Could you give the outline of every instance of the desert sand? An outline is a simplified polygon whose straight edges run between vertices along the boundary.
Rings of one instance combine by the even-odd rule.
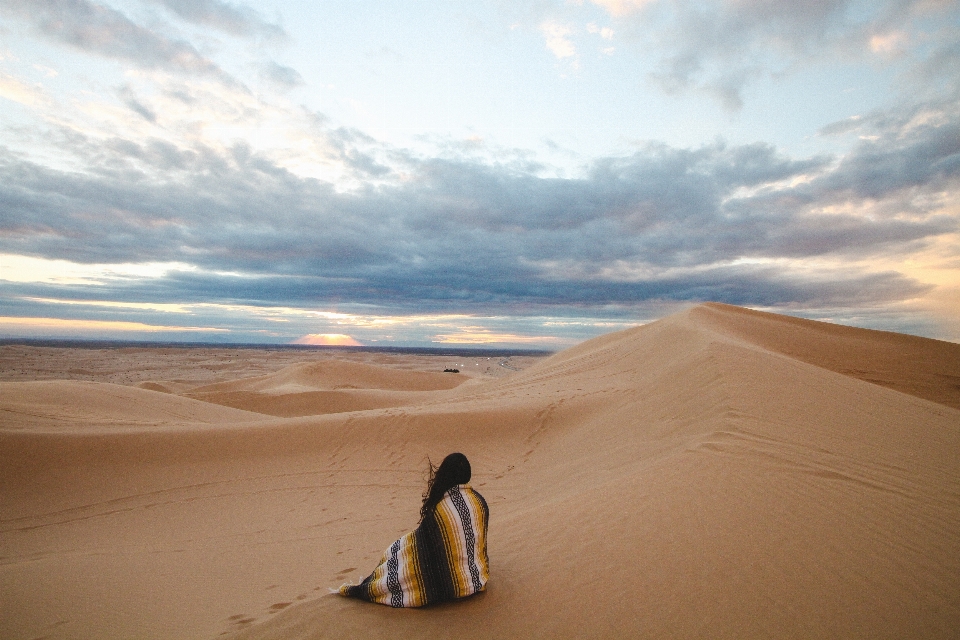
[[[530,358],[512,369],[473,361],[463,374],[440,373],[447,362],[350,356],[304,360],[295,353],[251,364],[182,350],[150,370],[150,354],[112,354],[126,363],[74,365],[90,354],[60,353],[56,365],[29,364],[36,351],[6,351],[0,393],[0,638],[334,638],[347,637],[954,638],[960,636],[960,345],[896,334],[843,327],[707,303],[644,326],[596,338],[545,359]],[[396,610],[330,595],[328,589],[367,574],[393,539],[416,526],[427,456],[434,460],[461,450],[473,463],[473,482],[490,504],[489,554],[492,572],[487,592],[463,601],[419,610]]]

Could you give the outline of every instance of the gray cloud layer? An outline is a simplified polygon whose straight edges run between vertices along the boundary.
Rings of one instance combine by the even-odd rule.
[[[173,271],[161,279],[115,279],[101,285],[3,284],[6,307],[11,309],[28,296],[162,302],[238,302],[255,305],[365,305],[383,313],[446,312],[574,315],[580,311],[628,317],[631,309],[653,300],[716,300],[752,306],[868,306],[909,299],[930,288],[896,272],[806,268],[812,257],[847,263],[907,254],[960,229],[958,216],[944,212],[960,188],[960,114],[953,82],[917,104],[827,125],[820,135],[860,135],[862,141],[846,156],[793,159],[764,144],[733,146],[717,142],[694,150],[652,144],[630,156],[597,158],[575,179],[548,178],[544,167],[529,159],[495,164],[459,155],[455,148],[428,158],[385,147],[357,130],[329,128],[322,116],[310,117],[314,145],[362,185],[347,193],[324,181],[299,176],[241,143],[225,150],[153,139],[97,138],[67,127],[52,129],[41,145],[55,149],[77,169],[62,170],[0,147],[0,252],[92,263],[182,262],[197,266],[199,271]],[[757,51],[779,52],[781,62],[865,46],[868,39],[912,15],[915,2],[883,3],[859,23],[851,17],[852,3],[838,0],[813,5],[767,2],[655,5],[669,12],[659,80],[671,90],[709,89],[735,109],[744,84],[764,66]],[[191,44],[139,26],[121,12],[89,0],[0,1],[0,10],[20,19],[52,41],[145,68],[159,68],[180,76],[201,75],[236,88],[236,82]],[[214,0],[155,0],[183,20],[244,38],[283,38],[284,31],[247,7]],[[916,68],[929,78],[957,77],[958,68],[942,33]],[[164,111],[126,84],[116,93],[124,106],[155,125]],[[297,70],[262,60],[259,73],[276,87],[291,88],[304,82]],[[204,100],[172,81],[161,92],[190,105]]]
[[[917,126],[910,112],[879,114],[856,124],[873,134],[846,157],[791,160],[767,145],[730,146],[718,143],[692,150],[653,145],[629,157],[599,159],[578,179],[541,178],[536,165],[495,165],[455,158],[416,158],[393,150],[393,170],[360,150],[370,139],[349,130],[321,129],[317,135],[363,180],[375,173],[385,181],[343,194],[326,182],[296,176],[241,144],[222,154],[205,147],[185,148],[157,140],[95,139],[64,132],[57,146],[87,164],[84,172],[61,172],[5,151],[0,155],[0,251],[93,263],[181,261],[199,266],[202,273],[175,272],[163,279],[111,285],[120,299],[241,301],[254,304],[328,304],[337,300],[376,305],[391,310],[487,311],[634,305],[649,299],[715,300],[754,305],[872,304],[915,296],[927,288],[897,273],[799,273],[777,264],[776,259],[822,257],[866,258],[912,251],[937,237],[960,230],[957,216],[939,213],[938,194],[955,193],[960,185],[960,116],[950,110],[938,120]],[[84,296],[79,287],[65,288],[57,295]],[[246,277],[215,275],[224,272],[244,273]],[[408,179],[392,179],[400,168]],[[870,206],[870,217],[856,211]]]

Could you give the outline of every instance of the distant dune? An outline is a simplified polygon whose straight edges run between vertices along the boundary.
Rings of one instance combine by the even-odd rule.
[[[960,629],[960,345],[896,334],[848,328],[709,303],[641,327],[592,339],[506,377],[486,379],[343,362],[294,365],[275,373],[182,390],[159,379],[149,388],[61,381],[4,383],[0,388],[0,569],[3,599],[2,638],[490,638],[521,637],[782,638],[956,638]],[[327,589],[369,573],[387,544],[415,526],[427,455],[435,461],[458,449],[474,463],[474,485],[491,504],[489,591],[465,601],[419,610],[395,610],[328,595]]]
[[[347,361],[326,361],[292,365],[278,372],[257,377],[194,388],[193,393],[236,391],[250,391],[275,394],[301,391],[351,389],[369,389],[407,391],[425,391],[454,388],[462,382],[463,378],[450,374],[395,369]]]
[[[291,417],[356,411],[406,405],[426,401],[432,396],[430,392],[454,389],[467,379],[463,376],[440,373],[396,369],[355,362],[330,360],[325,362],[297,364],[268,375],[193,388],[185,395],[199,400],[280,417]]]
[[[259,417],[246,412],[230,410],[188,398],[157,394],[155,390],[92,382],[64,381],[39,381],[35,382],[0,382],[0,428],[6,430],[31,431],[54,430],[72,434],[80,432],[170,426],[197,423],[207,424],[248,422]]]

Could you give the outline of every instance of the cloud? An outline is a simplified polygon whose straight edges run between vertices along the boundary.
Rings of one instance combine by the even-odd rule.
[[[922,0],[888,0],[866,4],[843,0],[798,3],[785,0],[593,0],[621,24],[621,31],[652,58],[649,78],[668,93],[702,91],[712,94],[730,111],[741,109],[743,89],[757,79],[773,77],[828,60],[896,64],[908,82],[923,81],[925,91],[955,90],[960,79],[957,51],[960,32],[955,25],[960,13],[960,6],[953,2],[933,3]]]
[[[931,284],[901,266],[904,258],[960,237],[960,108],[948,97],[866,114],[823,127],[822,135],[862,136],[845,156],[792,158],[768,144],[731,145],[720,141],[690,149],[651,142],[630,155],[595,158],[573,177],[561,178],[527,153],[490,152],[487,144],[440,141],[434,153],[419,154],[386,145],[355,129],[332,126],[326,118],[276,97],[273,104],[244,91],[186,76],[136,72],[116,91],[116,100],[97,108],[115,114],[95,126],[64,109],[26,149],[0,148],[0,253],[58,263],[71,278],[7,279],[0,288],[5,307],[23,303],[21,316],[42,317],[26,300],[95,300],[141,304],[351,308],[392,317],[430,314],[575,316],[589,313],[623,319],[646,305],[711,299],[755,306],[886,305],[930,294]],[[274,331],[285,339],[346,329],[303,326],[296,333]],[[164,267],[155,273],[104,269],[110,264]],[[217,326],[179,319],[150,322],[159,326]],[[464,327],[446,327],[435,335],[466,337]],[[507,326],[488,330],[499,337],[517,333]],[[526,335],[544,335],[533,326]]]
[[[955,92],[958,90],[958,79],[960,79],[960,29],[953,29],[948,37],[931,48],[931,52],[919,62],[916,74],[923,84],[923,88],[928,92],[930,86],[947,86]]]
[[[362,346],[360,342],[348,335],[344,334],[309,334],[292,341],[291,344],[325,346]]]
[[[592,3],[605,9],[613,16],[623,16],[641,9],[645,6],[651,4],[657,0],[591,0]]]
[[[123,85],[118,92],[119,96],[125,105],[151,123],[155,123],[157,119],[156,113],[151,109],[142,103],[136,96],[134,92],[128,85]]]
[[[230,84],[236,84],[232,78],[188,42],[168,38],[136,24],[120,12],[110,7],[87,0],[33,0],[29,2],[13,0],[0,0],[0,10],[28,22],[40,33],[49,39],[89,53],[124,61],[146,69],[163,69],[184,73],[213,77]]]
[[[573,33],[571,28],[552,21],[541,24],[540,30],[544,37],[547,49],[559,60],[568,58],[572,58],[576,56],[576,48],[572,41],[567,37]]]
[[[0,273],[0,280],[12,282],[63,284],[101,285],[108,281],[115,280],[162,277],[172,270],[192,270],[191,266],[184,263],[136,263],[114,264],[78,263],[60,259],[37,258],[8,254],[0,254],[0,264],[4,265]]]
[[[854,152],[842,159],[836,170],[814,183],[837,198],[881,200],[893,196],[893,214],[921,214],[931,206],[930,200],[918,206],[917,197],[921,193],[946,195],[955,192],[960,176],[960,106],[954,100],[944,100],[870,114],[866,117],[841,122],[824,128],[830,131],[845,131],[848,124],[872,135],[864,136]]]
[[[289,89],[305,84],[304,80],[300,73],[293,68],[281,65],[273,61],[267,61],[261,64],[261,77],[282,88]]]
[[[103,281],[96,295],[106,299],[178,303],[216,301],[233,304],[276,305],[344,301],[405,314],[419,311],[485,313],[634,306],[652,300],[714,300],[756,305],[878,304],[923,295],[931,287],[879,263],[960,231],[955,209],[960,197],[960,116],[943,108],[919,125],[916,112],[878,114],[862,122],[878,135],[841,158],[790,159],[764,144],[731,146],[719,142],[692,150],[653,144],[631,156],[598,159],[577,179],[544,178],[517,165],[501,165],[460,158],[418,158],[384,150],[394,163],[377,184],[344,191],[323,180],[296,175],[254,149],[240,144],[220,151],[114,138],[76,139],[61,150],[92,159],[87,171],[61,171],[6,152],[0,154],[0,248],[6,253],[105,264],[140,262],[192,265],[192,270],[173,269],[158,278]],[[78,296],[83,284],[49,283],[8,285],[5,291],[45,298]],[[370,139],[354,131],[327,131],[341,157],[359,159]]]
[[[142,333],[171,332],[196,332],[213,333],[227,331],[221,328],[209,327],[190,327],[151,325],[139,322],[94,320],[49,318],[14,317],[0,316],[0,330],[33,336],[39,333],[48,333],[52,330],[56,331],[81,332],[87,331],[104,332],[133,332]]]
[[[600,35],[600,37],[606,40],[612,40],[614,33],[614,29],[607,27],[600,27],[594,23],[588,23],[586,28],[589,33]]]
[[[879,33],[871,36],[869,40],[869,45],[871,52],[887,56],[892,56],[902,54],[908,44],[909,39],[909,35],[903,31],[896,30],[885,33]]]
[[[849,118],[826,125],[820,128],[817,133],[822,136],[828,136],[841,135],[857,129],[861,126],[862,115],[854,115]]]
[[[49,98],[40,87],[28,85],[17,78],[4,73],[0,72],[0,97],[31,107],[42,105],[49,103]]]
[[[267,21],[249,6],[213,0],[152,0],[164,6],[184,20],[203,26],[217,29],[235,36],[246,37],[257,36],[269,39],[284,39],[288,37],[283,28]]]
[[[451,334],[443,333],[434,336],[433,342],[444,344],[462,344],[479,345],[502,344],[530,344],[541,345],[561,342],[556,336],[531,336],[514,334],[496,333],[484,327],[471,326],[473,327],[463,327],[460,331]]]
[[[22,21],[55,42],[121,61],[126,75],[103,100],[60,94],[62,104],[26,76],[0,75],[0,94],[24,104],[42,126],[15,129],[0,150],[0,299],[8,317],[41,318],[59,308],[65,319],[92,322],[105,317],[186,332],[226,323],[250,338],[268,322],[271,340],[292,340],[305,335],[347,333],[368,345],[373,333],[358,333],[353,326],[430,324],[433,340],[509,341],[542,340],[546,331],[531,318],[626,322],[646,310],[708,299],[776,309],[878,309],[944,292],[960,246],[960,136],[955,42],[948,42],[948,27],[931,29],[924,49],[918,50],[919,4],[873,5],[856,14],[843,0],[821,3],[807,12],[782,2],[600,2],[610,15],[579,16],[571,3],[554,19],[534,18],[548,51],[565,65],[576,65],[580,35],[596,45],[651,46],[644,64],[669,91],[708,91],[733,110],[750,81],[821,56],[834,55],[921,70],[915,104],[870,112],[824,126],[818,133],[852,145],[842,156],[790,157],[771,145],[712,143],[687,149],[652,142],[629,154],[596,158],[562,175],[529,152],[499,148],[492,139],[421,139],[426,152],[393,147],[294,103],[284,91],[305,82],[295,69],[262,57],[241,62],[275,89],[256,96],[207,59],[213,36],[202,47],[169,34],[194,32],[183,21],[243,38],[272,38],[283,30],[241,4],[161,1],[172,13],[156,11],[150,25],[95,0],[0,1],[0,14]],[[907,261],[938,262],[938,280]],[[350,319],[311,315],[316,309],[335,310]],[[936,23],[947,5],[930,5],[928,16]]]

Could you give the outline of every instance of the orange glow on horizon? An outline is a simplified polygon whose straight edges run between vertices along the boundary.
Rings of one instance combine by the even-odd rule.
[[[291,344],[325,346],[362,346],[362,344],[349,335],[343,334],[309,334],[293,341]]]
[[[441,334],[434,336],[432,342],[443,344],[471,344],[475,345],[496,344],[520,344],[559,343],[563,342],[560,338],[549,336],[526,336],[504,333],[495,333],[478,329],[473,330],[462,330],[458,333],[448,334]]]
[[[48,329],[108,331],[172,332],[178,331],[199,332],[228,332],[227,329],[208,327],[194,327],[155,325],[151,325],[139,322],[123,321],[88,320],[35,317],[5,317],[0,317],[0,326],[11,326],[26,329]]]

